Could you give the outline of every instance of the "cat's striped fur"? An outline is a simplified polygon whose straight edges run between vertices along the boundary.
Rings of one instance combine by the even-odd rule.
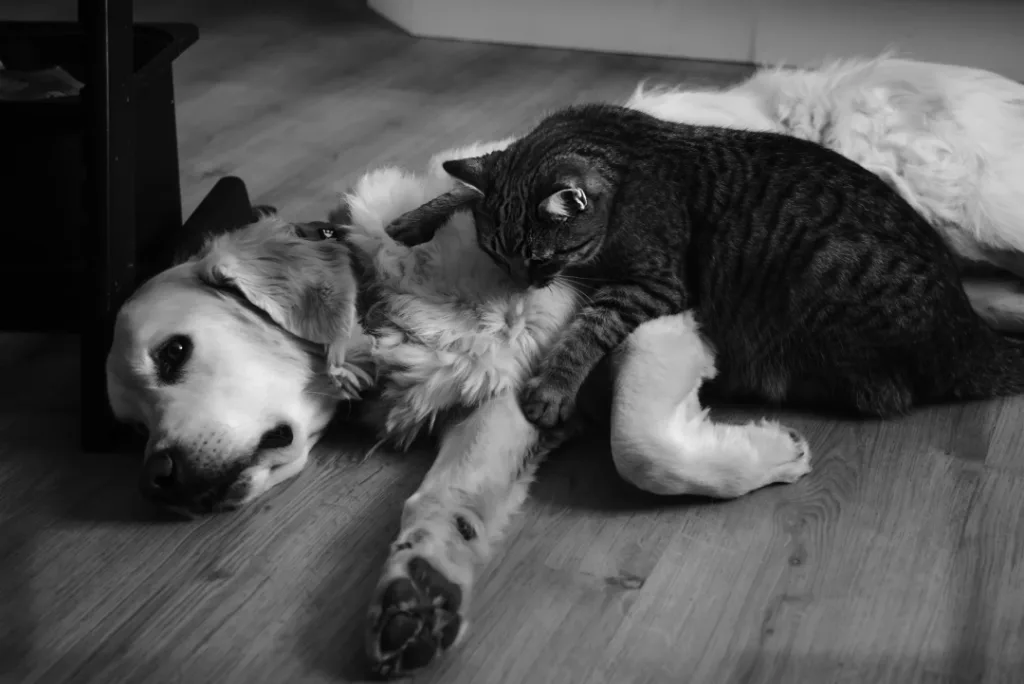
[[[526,388],[522,402],[526,416],[543,427],[555,425],[570,415],[577,391],[593,367],[643,321],[692,309],[707,339],[715,349],[720,373],[708,389],[721,396],[813,405],[877,416],[899,415],[918,403],[1024,393],[1024,346],[993,331],[969,306],[954,258],[935,230],[900,196],[876,176],[850,160],[819,145],[783,135],[668,123],[640,112],[612,105],[584,105],[557,111],[506,149],[481,157],[445,162],[447,172],[479,192],[472,204],[480,246],[523,287],[543,287],[555,277],[567,277],[586,291],[586,303]]]

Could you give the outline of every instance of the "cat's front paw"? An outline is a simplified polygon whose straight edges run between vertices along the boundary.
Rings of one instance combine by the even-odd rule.
[[[575,399],[575,391],[567,382],[544,375],[539,375],[528,381],[520,395],[520,406],[527,420],[540,428],[551,429],[567,422],[574,411]]]
[[[399,217],[386,226],[385,230],[386,234],[397,242],[408,247],[413,247],[428,242],[433,238],[434,234],[422,219],[411,213]]]

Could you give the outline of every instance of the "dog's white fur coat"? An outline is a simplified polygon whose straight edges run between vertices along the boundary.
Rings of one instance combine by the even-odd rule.
[[[477,246],[474,227],[469,213],[459,212],[430,242],[410,249],[393,241],[383,229],[391,220],[450,189],[455,183],[440,169],[442,159],[487,152],[505,142],[456,149],[432,160],[428,173],[418,176],[396,168],[379,169],[363,176],[346,198],[353,230],[350,239],[356,247],[373,256],[376,280],[384,295],[382,303],[388,323],[376,331],[375,358],[387,403],[391,405],[385,428],[390,438],[405,446],[446,410],[477,405],[500,392],[514,389],[529,373],[532,362],[564,325],[575,305],[572,291],[555,287],[531,293],[516,292],[507,277]]]

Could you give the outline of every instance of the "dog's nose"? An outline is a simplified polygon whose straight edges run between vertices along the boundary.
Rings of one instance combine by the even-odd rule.
[[[143,493],[160,497],[166,497],[173,494],[180,484],[180,451],[174,448],[169,448],[152,453],[144,462],[142,477],[140,483]]]

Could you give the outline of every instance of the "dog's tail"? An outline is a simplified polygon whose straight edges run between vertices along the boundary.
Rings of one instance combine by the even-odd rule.
[[[982,336],[980,343],[961,373],[958,373],[951,390],[952,398],[962,400],[977,400],[1020,395],[1024,395],[1024,339],[1007,336],[986,327],[986,334]]]

